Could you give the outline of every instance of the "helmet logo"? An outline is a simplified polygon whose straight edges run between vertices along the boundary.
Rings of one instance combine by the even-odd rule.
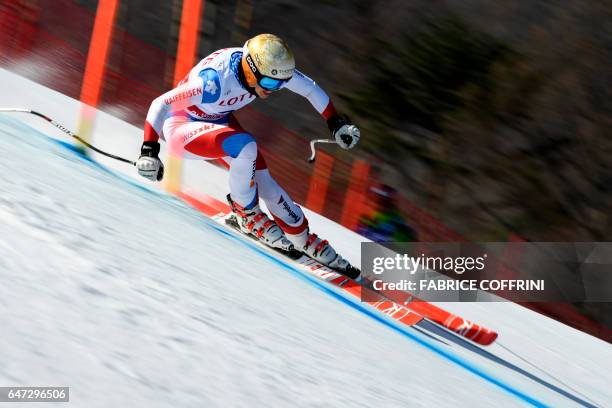
[[[272,75],[276,75],[278,72],[276,69],[272,69],[271,73]]]
[[[250,55],[247,55],[246,57],[247,63],[248,63],[250,67],[254,74],[255,73],[257,72],[257,69]]]

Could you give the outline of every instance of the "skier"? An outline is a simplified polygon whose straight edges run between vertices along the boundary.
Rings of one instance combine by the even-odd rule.
[[[163,176],[163,165],[158,156],[160,148],[158,140],[162,138],[174,148],[180,148],[186,158],[209,159],[221,159],[229,165],[229,193],[227,198],[243,232],[254,235],[269,246],[286,250],[295,248],[323,264],[342,272],[353,267],[338,254],[327,241],[310,232],[307,219],[301,210],[271,176],[254,137],[239,126],[232,113],[259,98],[266,99],[275,91],[286,88],[305,97],[323,117],[338,144],[345,149],[352,149],[360,139],[359,129],[344,116],[338,114],[328,96],[314,81],[296,69],[293,53],[282,39],[272,34],[261,34],[248,40],[242,48],[226,48],[214,52],[200,61],[176,87],[153,101],[147,115],[144,130],[144,141],[137,164],[139,175],[158,182]],[[269,218],[259,207],[259,196],[263,199],[274,220]]]

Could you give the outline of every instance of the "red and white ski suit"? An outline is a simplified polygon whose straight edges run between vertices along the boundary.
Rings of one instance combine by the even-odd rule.
[[[304,231],[308,224],[301,210],[271,176],[262,155],[259,151],[254,137],[242,128],[233,116],[233,112],[254,101],[256,97],[242,85],[239,74],[243,48],[226,48],[214,52],[200,61],[177,87],[155,99],[150,106],[145,123],[144,136],[145,141],[157,141],[160,137],[168,142],[172,151],[179,152],[186,158],[205,159],[221,159],[229,165],[229,186],[232,199],[244,208],[256,204],[259,196],[263,199],[267,207],[281,228],[288,234],[297,235]],[[310,78],[295,69],[292,79],[281,86],[307,98],[314,108],[326,119],[337,113],[327,94]]]

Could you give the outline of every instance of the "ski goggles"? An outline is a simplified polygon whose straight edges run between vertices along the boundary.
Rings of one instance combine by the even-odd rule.
[[[288,81],[289,80],[281,80],[269,77],[263,76],[262,75],[262,79],[258,79],[258,82],[259,86],[268,91],[275,91],[279,90],[282,85]]]
[[[250,55],[247,53],[246,58],[247,62],[252,71],[255,76],[258,85],[265,90],[270,91],[276,91],[280,89],[282,85],[290,80],[290,78],[286,79],[278,79],[266,76],[261,74],[255,65]]]

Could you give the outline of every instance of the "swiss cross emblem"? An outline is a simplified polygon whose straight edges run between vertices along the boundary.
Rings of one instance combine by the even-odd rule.
[[[206,86],[204,90],[204,91],[211,94],[215,94],[217,91],[217,87],[214,81],[213,80],[209,80],[206,82]]]

